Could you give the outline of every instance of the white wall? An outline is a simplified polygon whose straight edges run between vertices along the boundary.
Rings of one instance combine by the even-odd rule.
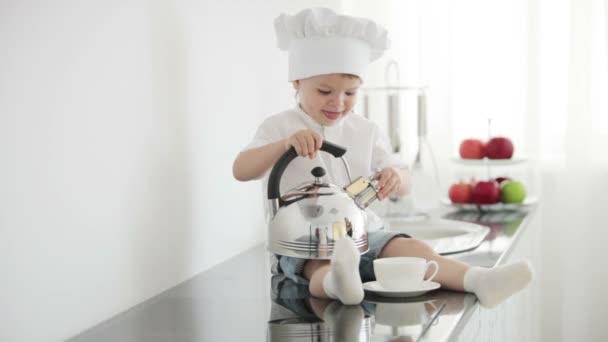
[[[272,20],[283,10],[292,13],[304,6],[327,4],[336,8],[340,1],[181,1],[24,1],[10,0],[0,4],[0,244],[0,341],[52,341],[66,339],[264,240],[264,226],[259,183],[237,183],[231,176],[231,164],[237,152],[249,141],[262,118],[293,104],[292,91],[286,80],[286,57],[275,48]]]

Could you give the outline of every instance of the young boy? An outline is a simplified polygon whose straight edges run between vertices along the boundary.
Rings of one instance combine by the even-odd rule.
[[[305,9],[294,16],[282,15],[276,19],[275,24],[279,47],[289,52],[289,70],[288,79],[296,90],[299,101],[297,107],[267,118],[259,128],[253,140],[237,157],[232,168],[236,180],[245,181],[263,178],[266,186],[269,171],[282,154],[293,146],[299,156],[309,158],[296,158],[283,174],[281,189],[290,189],[311,178],[310,170],[319,165],[327,171],[327,182],[340,185],[348,184],[349,180],[339,160],[325,153],[318,153],[324,139],[345,147],[348,151],[344,156],[350,166],[353,176],[366,176],[378,169],[378,199],[382,200],[392,194],[403,194],[409,191],[409,177],[401,162],[391,154],[388,139],[376,124],[352,112],[368,64],[382,55],[389,45],[386,30],[372,21],[361,18],[339,15],[326,8]],[[345,304],[359,304],[364,298],[362,282],[374,280],[372,264],[376,258],[403,256],[416,256],[439,263],[439,272],[434,279],[447,289],[474,292],[483,306],[493,307],[526,286],[532,278],[532,267],[526,261],[491,269],[472,267],[458,261],[440,256],[427,245],[404,234],[383,230],[381,219],[368,209],[369,252],[361,256],[352,240],[347,237],[336,242],[331,262],[317,259],[309,260],[280,256],[278,270],[297,283],[308,284],[310,293],[315,297],[336,299]]]

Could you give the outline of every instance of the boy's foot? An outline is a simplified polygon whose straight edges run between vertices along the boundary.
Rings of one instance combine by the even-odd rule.
[[[330,270],[326,275],[323,281],[323,288],[328,297],[340,300],[343,304],[350,305],[359,304],[363,300],[364,294],[359,272],[359,267],[360,255],[353,240],[349,237],[345,237],[335,242],[333,254],[330,265]]]
[[[494,307],[515,293],[526,287],[533,277],[533,269],[529,262],[524,260],[516,263],[492,268],[471,267],[465,274],[464,279],[464,287],[466,291],[474,293],[477,297],[481,305],[487,308]]]

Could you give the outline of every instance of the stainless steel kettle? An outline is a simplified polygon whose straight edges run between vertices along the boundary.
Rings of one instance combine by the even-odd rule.
[[[368,252],[367,216],[364,209],[376,199],[377,192],[375,187],[376,181],[362,177],[352,180],[347,162],[342,156],[346,153],[346,148],[324,141],[320,150],[331,154],[335,157],[342,159],[351,183],[342,188],[333,184],[321,182],[326,170],[320,167],[310,170],[315,181],[307,182],[281,196],[280,191],[280,178],[290,162],[298,156],[293,147],[283,154],[274,166],[270,174],[268,184],[268,198],[272,216],[269,222],[267,244],[268,250],[274,254],[309,259],[331,259],[334,242],[347,235],[352,238],[361,254]]]

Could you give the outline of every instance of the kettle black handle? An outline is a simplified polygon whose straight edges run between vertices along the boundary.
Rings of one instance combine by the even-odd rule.
[[[290,162],[298,156],[294,147],[292,147],[280,157],[272,169],[269,177],[268,186],[268,200],[279,199],[279,205],[283,204],[280,198],[280,183],[281,177]],[[346,152],[345,148],[327,141],[323,141],[320,150],[331,154],[337,158],[342,157]]]

